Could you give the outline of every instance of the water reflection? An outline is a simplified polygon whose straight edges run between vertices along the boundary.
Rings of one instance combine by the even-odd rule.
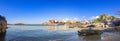
[[[106,37],[101,37],[101,40],[106,41],[107,41],[112,38],[110,37],[112,36],[104,36]]]
[[[106,34],[104,33],[100,35],[96,35],[86,36],[78,36],[78,32],[77,34],[78,29],[76,28],[70,28],[67,26],[9,26],[12,27],[7,29],[6,38],[4,33],[3,35],[2,33],[2,36],[0,36],[0,40],[5,41],[5,37],[7,41],[16,41],[14,40],[21,41],[47,41],[52,40],[50,41],[55,40],[71,41],[104,41],[102,40],[106,41],[107,40],[114,39],[114,41],[116,37],[116,33],[112,33],[114,34],[110,33]],[[119,34],[118,37],[120,34],[120,32]],[[120,38],[119,36],[118,38]]]
[[[69,30],[69,27],[67,26],[49,26],[49,31],[53,31],[62,30]]]
[[[35,37],[30,37],[20,36],[22,37],[17,37],[13,39],[9,40],[10,41],[48,41],[46,40],[41,39],[43,38]]]
[[[0,33],[0,41],[5,41],[6,32],[2,33]]]
[[[94,35],[82,36],[78,34],[79,37],[83,37],[83,40],[86,41],[116,41],[120,40],[119,38],[120,38],[119,34],[120,36],[120,34],[113,32],[105,32],[100,35]]]
[[[81,37],[82,37],[84,41],[100,41],[101,40],[101,36],[99,35],[93,35],[81,36],[78,34],[80,38]]]
[[[117,32],[104,32],[101,36],[101,40],[104,41],[119,41],[120,39],[118,38],[120,38],[119,34],[120,35],[120,34],[116,33]]]
[[[96,41],[101,40],[101,36],[99,35],[92,35],[90,36],[84,36],[83,40],[84,39],[86,41]]]

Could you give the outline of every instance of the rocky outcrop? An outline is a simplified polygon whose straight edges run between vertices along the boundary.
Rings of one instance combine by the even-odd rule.
[[[120,31],[120,27],[113,27],[111,28],[109,28],[102,31],[106,32],[109,32]]]
[[[82,36],[91,35],[95,35],[103,33],[102,32],[102,30],[93,30],[87,29],[83,29],[78,31],[78,35],[84,35]]]
[[[111,23],[114,24],[116,26],[120,26],[120,20],[116,20]]]
[[[80,24],[82,25],[77,25],[78,28],[88,28],[88,25],[86,24]]]
[[[95,27],[95,25],[89,25],[86,27]]]
[[[7,21],[6,21],[5,17],[0,15],[0,33],[2,33],[6,32],[7,25]]]

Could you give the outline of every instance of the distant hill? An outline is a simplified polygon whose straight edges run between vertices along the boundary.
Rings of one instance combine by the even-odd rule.
[[[16,25],[26,25],[23,23],[15,23],[17,24],[13,24]]]

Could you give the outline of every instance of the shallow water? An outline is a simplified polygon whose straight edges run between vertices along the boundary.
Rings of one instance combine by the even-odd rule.
[[[115,37],[115,40],[117,35],[117,38],[120,38],[120,37],[118,37],[120,34],[120,33],[118,33],[104,32],[103,34],[99,35],[85,36],[79,36],[77,30],[79,29],[77,28],[69,28],[66,26],[35,26],[31,25],[33,26],[29,25],[8,25],[9,28],[8,28],[4,39],[4,36],[3,39],[5,41],[52,41],[56,40],[69,41],[110,41],[110,39],[114,40]]]

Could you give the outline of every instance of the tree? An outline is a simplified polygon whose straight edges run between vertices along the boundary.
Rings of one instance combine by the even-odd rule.
[[[55,23],[57,21],[53,20],[49,20],[50,23]]]
[[[101,22],[109,18],[110,17],[106,14],[104,14],[100,16],[100,18],[95,19],[93,23],[96,23]]]
[[[100,16],[100,18],[94,20],[94,23],[102,22],[106,20],[111,20],[112,21],[116,19],[116,17],[114,16],[110,16],[106,14],[104,14]]]
[[[102,20],[98,18],[99,19],[94,20],[93,23],[97,23],[102,22]]]
[[[117,18],[114,16],[110,16],[110,20],[115,20]]]
[[[109,18],[110,17],[106,14],[104,14],[100,16],[100,20],[105,20]]]

